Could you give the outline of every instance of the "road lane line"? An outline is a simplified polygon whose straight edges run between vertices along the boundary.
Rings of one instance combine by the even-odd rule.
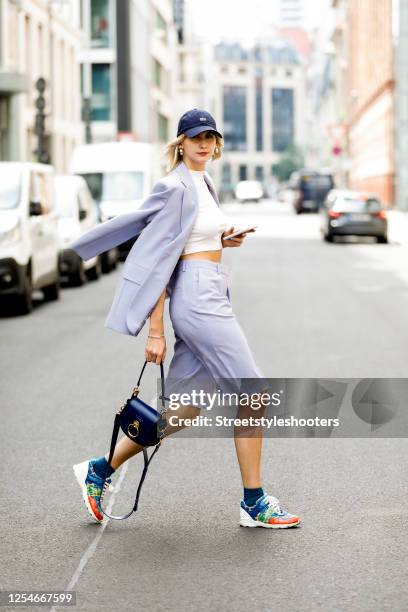
[[[73,590],[88,562],[94,554],[105,529],[111,519],[106,518],[100,527],[98,533],[84,553],[68,585],[65,590],[68,591]],[[128,467],[127,461],[122,468],[117,484],[114,487],[107,509],[107,513],[110,514],[114,504],[116,495],[120,490],[124,478]],[[50,610],[50,612],[55,612],[62,607],[60,606],[53,606]]]

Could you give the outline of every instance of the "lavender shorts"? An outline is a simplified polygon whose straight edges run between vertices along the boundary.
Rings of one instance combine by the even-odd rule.
[[[176,339],[173,356],[167,374],[170,384],[166,386],[166,397],[172,390],[172,379],[215,381],[222,379],[230,379],[229,383],[224,382],[222,386],[229,391],[244,391],[241,379],[264,379],[264,374],[256,364],[244,333],[232,310],[229,287],[229,270],[226,265],[206,260],[179,260],[171,279],[171,287],[169,311]]]

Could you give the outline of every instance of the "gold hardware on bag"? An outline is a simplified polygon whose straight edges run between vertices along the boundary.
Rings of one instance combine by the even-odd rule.
[[[134,420],[133,422],[128,425],[128,429],[127,429],[129,437],[136,438],[139,433],[140,423],[138,420]],[[136,433],[133,431],[136,430]]]
[[[134,388],[132,394],[133,396],[137,396],[139,392],[139,390],[140,390],[138,386],[137,386],[135,387]]]

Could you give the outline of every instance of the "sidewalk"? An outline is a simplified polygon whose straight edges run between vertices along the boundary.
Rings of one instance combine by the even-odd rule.
[[[391,210],[387,210],[388,222],[388,230],[389,242],[396,243],[408,247],[408,211],[404,211],[393,209]]]

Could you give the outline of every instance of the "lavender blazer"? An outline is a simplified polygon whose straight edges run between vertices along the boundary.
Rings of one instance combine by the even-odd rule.
[[[104,326],[124,334],[137,336],[167,285],[191,232],[198,213],[198,195],[190,173],[185,163],[181,162],[177,167],[154,185],[151,195],[146,198],[138,209],[133,212],[120,215],[91,229],[69,245],[82,259],[86,260],[120,244],[135,236],[140,235],[132,247],[124,263],[111,307]],[[210,176],[206,172],[204,177],[210,191],[219,206],[219,201]],[[170,296],[171,288],[167,287],[166,297]]]

